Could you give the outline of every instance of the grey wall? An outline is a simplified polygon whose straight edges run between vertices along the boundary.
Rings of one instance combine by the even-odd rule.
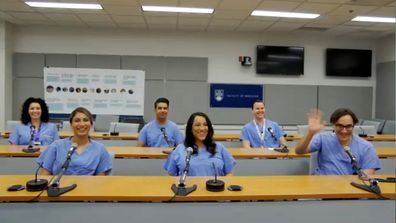
[[[375,107],[376,113],[376,118],[380,119],[391,120],[395,120],[395,79],[396,74],[395,69],[395,61],[386,62],[377,64],[377,72],[376,95],[376,103]]]
[[[19,119],[21,105],[26,98],[31,96],[38,97],[43,97],[43,67],[95,68],[112,69],[133,69],[146,71],[144,117],[147,122],[154,118],[153,103],[157,97],[167,97],[171,100],[169,118],[178,123],[185,123],[191,113],[198,111],[207,112],[214,124],[232,124],[239,125],[250,121],[252,117],[250,108],[209,108],[208,58],[188,57],[131,56],[105,55],[47,54],[21,53],[15,53],[13,60],[14,73],[13,90],[13,119]],[[327,120],[332,111],[339,107],[348,107],[355,111],[360,119],[372,119],[372,87],[351,87],[321,86],[264,84],[263,93],[266,106],[267,118],[274,120],[284,125],[306,124],[306,113],[313,108],[319,108],[324,111]],[[391,69],[386,66],[381,66],[379,71],[385,70],[383,75],[388,75]],[[387,78],[384,83],[391,85]],[[393,86],[387,86],[387,90]],[[393,96],[393,108],[394,106],[394,94]]]

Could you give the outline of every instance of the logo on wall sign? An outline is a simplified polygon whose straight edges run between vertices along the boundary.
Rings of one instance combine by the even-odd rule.
[[[224,89],[215,89],[215,93],[214,91],[215,95],[214,93],[215,100],[220,102],[221,101],[224,99]]]

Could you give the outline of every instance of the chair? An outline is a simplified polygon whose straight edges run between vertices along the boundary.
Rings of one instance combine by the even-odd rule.
[[[386,120],[382,119],[371,119],[374,121],[380,122],[380,126],[379,124],[377,132],[379,134],[382,134],[383,128]]]
[[[9,131],[13,131],[13,130],[17,125],[21,123],[20,121],[14,120],[8,120],[6,124],[6,129],[4,130]]]
[[[139,123],[125,123],[115,122],[111,122],[110,125],[110,132],[128,133],[137,133],[139,128]]]
[[[381,123],[382,122],[371,120],[363,120],[362,122],[362,126],[374,126],[376,130],[377,135],[380,131],[380,128],[379,130]]]
[[[308,129],[308,125],[297,125],[297,133],[301,135],[305,135],[307,133]]]
[[[363,125],[356,125],[353,130],[354,134],[361,134],[365,135],[363,134],[370,135],[376,135],[377,133],[377,129],[376,127],[371,125],[367,126]]]
[[[395,121],[393,120],[386,120],[382,131],[382,134],[396,134],[396,132],[395,127],[396,129]]]
[[[110,124],[113,122],[118,122],[119,120],[119,116],[113,115],[96,115],[95,124],[94,132],[95,131],[100,132],[109,132],[110,128]]]

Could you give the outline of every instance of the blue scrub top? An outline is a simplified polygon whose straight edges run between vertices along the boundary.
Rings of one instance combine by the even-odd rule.
[[[146,147],[159,147],[164,148],[169,147],[169,146],[164,137],[164,135],[161,130],[162,127],[165,128],[166,133],[169,141],[172,146],[175,147],[184,141],[184,137],[174,122],[168,120],[164,126],[160,126],[160,124],[155,120],[151,121],[145,125],[139,133],[138,138],[139,141],[143,142]]]
[[[284,132],[283,130],[277,123],[267,119],[265,121],[264,137],[264,141],[263,142],[258,132],[255,124],[254,121],[252,121],[246,124],[243,128],[241,132],[240,138],[242,141],[246,140],[250,142],[250,146],[253,148],[276,148],[280,147],[280,145],[279,138],[283,137],[285,133]],[[273,130],[275,138],[273,137],[272,136],[268,129],[269,127]],[[262,131],[262,128],[258,130]]]
[[[99,173],[109,173],[112,168],[112,158],[110,154],[106,150],[104,145],[98,142],[91,140],[83,152],[79,155],[76,151],[72,154],[70,163],[68,169],[63,173],[66,175],[95,175]],[[43,165],[42,166],[54,175],[60,174],[59,173],[65,160],[66,160],[67,154],[71,147],[72,143],[70,139],[68,138],[64,139],[58,140],[53,143],[37,158],[36,162]]]
[[[317,133],[310,142],[310,152],[318,152],[317,165],[315,171],[315,175],[353,175],[353,170],[351,160],[345,152],[343,147],[340,143],[335,133],[331,132]],[[372,144],[356,135],[353,135],[349,146],[352,153],[356,158],[358,165],[362,170],[369,169],[380,170],[380,162],[378,157]]]
[[[236,164],[235,160],[225,147],[220,143],[216,143],[216,152],[214,156],[206,150],[206,147],[199,150],[198,154],[194,154],[191,156],[189,172],[188,173],[189,176],[214,176],[216,171],[217,176],[224,176],[232,172],[233,169]],[[163,166],[168,173],[173,176],[180,176],[185,168],[185,161],[187,153],[186,148],[184,144],[180,144],[170,155],[166,161]],[[215,169],[213,166],[214,163]]]
[[[17,125],[12,132],[9,138],[9,142],[12,144],[21,145],[29,145],[29,144],[31,137],[31,123],[26,124],[28,125],[21,124]],[[42,122],[40,126],[38,134],[39,140],[40,145],[49,145],[54,141],[59,139],[59,137],[56,125],[52,123],[44,123]]]

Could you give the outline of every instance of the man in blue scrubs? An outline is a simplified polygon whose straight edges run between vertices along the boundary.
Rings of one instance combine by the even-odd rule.
[[[253,103],[252,108],[253,120],[245,125],[242,130],[240,137],[242,144],[244,148],[278,148],[286,145],[286,140],[284,137],[284,133],[282,129],[276,122],[269,120],[265,118],[265,106],[263,101],[258,100]]]
[[[138,138],[137,147],[151,147],[164,148],[168,147],[173,148],[179,144],[183,142],[184,138],[182,134],[175,123],[169,120],[168,119],[169,104],[169,100],[165,98],[158,98],[154,104],[154,110],[156,118],[145,125],[139,133]]]
[[[353,133],[353,128],[359,122],[356,116],[350,109],[344,108],[339,108],[332,113],[330,120],[334,128],[334,132],[327,132],[317,133],[324,127],[324,123],[322,119],[322,113],[316,110],[312,111],[308,114],[308,131],[303,140],[296,146],[295,150],[297,154],[302,154],[314,152],[318,152],[317,159],[317,164],[315,170],[315,175],[348,175],[357,174],[351,162],[351,159],[347,153],[347,150],[355,156],[358,166],[363,172],[370,175],[375,174],[376,170],[380,169],[380,164],[379,159],[372,144],[364,139],[361,138]]]

